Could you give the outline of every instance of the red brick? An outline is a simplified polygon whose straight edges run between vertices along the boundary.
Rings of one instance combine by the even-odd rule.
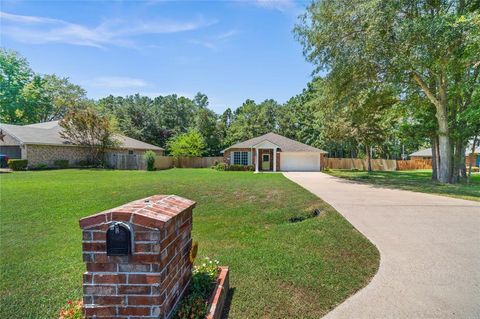
[[[122,315],[130,315],[145,316],[150,315],[151,308],[149,307],[125,307],[123,308],[119,308],[119,314]]]
[[[128,277],[128,283],[131,284],[158,284],[161,282],[161,278],[160,274],[156,275],[133,274],[132,275],[131,273]]]
[[[110,306],[104,307],[100,306],[96,306],[92,308],[85,308],[85,313],[87,317],[98,316],[96,317],[115,316],[116,314],[116,307],[108,307]]]
[[[95,274],[93,280],[95,284],[114,283],[126,283],[126,275],[122,274]]]
[[[86,283],[92,283],[93,275],[89,273],[85,272],[83,275],[83,282]]]
[[[132,214],[132,212],[130,211],[115,211],[111,213],[111,220],[114,221],[119,221],[130,222]]]
[[[121,285],[119,286],[118,287],[118,292],[119,294],[130,295],[141,295],[150,294],[150,286],[146,285],[139,286]]]
[[[96,231],[92,232],[93,234],[93,240],[98,241],[106,241],[106,232],[104,231]]]
[[[94,298],[94,302],[95,304],[106,305],[125,305],[125,298],[122,296],[95,296]]]
[[[160,251],[160,244],[140,243],[136,243],[134,249],[135,253],[140,253],[145,252],[150,253],[159,253]]]
[[[79,223],[81,228],[87,228],[98,224],[105,223],[106,221],[106,217],[104,213],[102,213],[100,214],[91,216],[84,218],[81,219]]]
[[[160,262],[160,253],[156,254],[133,254],[135,255],[131,256],[130,261],[136,263],[149,263]]]
[[[106,251],[106,243],[104,242],[84,242],[83,245],[83,251],[99,251],[103,252]]]
[[[117,270],[117,266],[116,264],[104,263],[87,263],[86,268],[87,266],[87,271],[92,272],[112,272]]]
[[[153,228],[159,228],[163,227],[164,223],[164,221],[159,220],[154,218],[154,217],[153,213],[148,214],[148,212],[144,212],[141,214],[134,214],[132,221],[135,224],[141,225]]]
[[[82,239],[85,241],[92,240],[92,231],[83,231],[82,235]]]
[[[155,297],[149,296],[129,296],[128,299],[128,305],[159,305],[161,304],[163,300],[158,296],[153,296]]]
[[[83,287],[84,291],[84,294],[89,295],[112,295],[116,293],[116,288],[117,287],[108,285],[104,286],[96,285],[85,285],[85,283]]]

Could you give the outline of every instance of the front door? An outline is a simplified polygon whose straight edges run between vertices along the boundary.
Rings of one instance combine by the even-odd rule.
[[[262,157],[262,170],[266,171],[270,170],[270,154],[263,154]]]

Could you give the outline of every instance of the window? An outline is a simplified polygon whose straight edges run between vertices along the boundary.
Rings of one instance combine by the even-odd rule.
[[[249,163],[249,156],[248,152],[233,152],[233,164],[238,165],[248,165]]]
[[[134,151],[132,150],[128,150],[128,154],[131,155],[135,154],[134,153]]]

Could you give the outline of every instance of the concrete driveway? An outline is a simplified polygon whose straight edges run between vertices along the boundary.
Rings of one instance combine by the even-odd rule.
[[[299,173],[289,172],[284,175],[329,203],[372,242],[378,247],[381,255],[380,268],[370,284],[352,296],[329,313],[325,318],[480,318],[480,203],[476,202],[420,193],[389,189],[343,180],[319,172]]]

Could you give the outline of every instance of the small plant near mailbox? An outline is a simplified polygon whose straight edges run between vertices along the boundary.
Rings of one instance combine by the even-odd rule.
[[[27,168],[28,162],[27,160],[19,159],[10,159],[9,158],[8,163],[9,168],[15,171],[26,170]]]
[[[144,153],[144,159],[147,166],[147,170],[150,171],[154,171],[155,169],[155,160],[156,154],[152,151],[149,150]]]
[[[203,262],[201,264],[194,266],[193,273],[188,293],[181,301],[173,317],[175,319],[203,319],[206,317],[208,310],[208,302],[215,286],[216,279],[218,276],[220,270],[219,265],[219,261],[205,257]]]
[[[59,160],[55,160],[54,162],[54,166],[58,168],[65,169],[69,167],[69,161],[67,160],[61,159]]]
[[[83,304],[82,300],[72,301],[70,300],[65,307],[61,309],[59,315],[59,319],[83,319],[84,317]]]

